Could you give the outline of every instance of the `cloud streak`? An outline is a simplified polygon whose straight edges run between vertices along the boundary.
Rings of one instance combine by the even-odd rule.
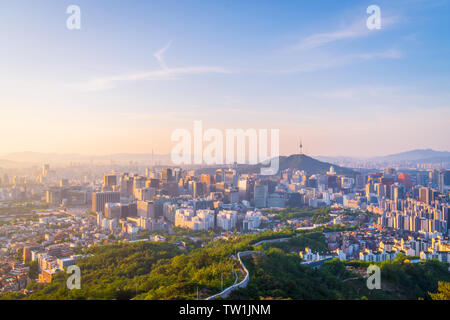
[[[361,19],[352,23],[348,26],[340,29],[328,32],[318,33],[309,36],[303,39],[298,43],[291,47],[290,49],[296,51],[302,51],[309,50],[321,47],[328,44],[342,40],[359,38],[367,36],[376,32],[367,28],[365,19]],[[397,23],[400,19],[394,15],[389,17],[382,17],[382,29],[389,27]]]
[[[154,70],[145,72],[141,72],[111,76],[99,77],[92,78],[91,80],[86,83],[80,84],[70,85],[70,87],[85,91],[101,91],[115,88],[120,83],[134,81],[145,81],[168,80],[172,80],[179,79],[183,76],[209,74],[213,73],[220,74],[230,74],[233,72],[223,67],[215,66],[192,66],[173,68],[168,67],[164,59],[165,52],[169,49],[171,42],[170,42],[165,46],[154,53],[154,57],[158,60],[160,66],[160,70]]]
[[[303,64],[290,67],[290,69],[280,70],[275,73],[283,74],[287,74],[302,73],[319,71],[328,69],[333,68],[341,67],[353,64],[376,59],[399,59],[403,57],[401,51],[394,49],[388,49],[390,50],[376,52],[362,53],[356,53],[348,54],[340,56],[326,57],[321,59],[313,58],[313,61],[308,61]]]
[[[163,57],[164,53],[168,50],[172,42],[171,40],[166,46],[160,49],[156,52],[154,53],[154,57],[158,60],[162,69],[168,69]]]

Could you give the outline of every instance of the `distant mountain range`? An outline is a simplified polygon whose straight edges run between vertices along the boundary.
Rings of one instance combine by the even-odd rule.
[[[371,160],[378,161],[418,161],[428,159],[443,159],[450,158],[450,152],[446,151],[437,151],[430,149],[419,149],[389,155],[382,157],[376,157]]]
[[[383,165],[407,164],[411,165],[428,163],[445,164],[450,164],[450,152],[446,151],[437,151],[430,149],[419,149],[383,156],[363,158],[364,157],[342,157],[318,156],[313,158],[309,156],[299,154],[287,156],[280,156],[280,169],[293,168],[310,172],[324,172],[328,171],[331,164],[335,165],[335,169],[338,174],[345,174],[349,172],[347,167],[351,167],[355,164],[363,162],[372,163]],[[53,153],[21,152],[7,154],[0,157],[0,168],[23,168],[46,163],[53,165],[66,165],[70,163],[80,163],[84,164],[88,163],[103,164],[130,164],[130,162],[137,163],[143,165],[159,164],[164,165],[170,165],[171,161],[170,154],[157,154],[145,153],[141,154],[125,153],[106,155],[61,154]],[[240,165],[242,169],[253,171],[259,170],[259,165],[252,166]]]
[[[322,161],[327,161],[333,163],[341,163],[364,162],[370,162],[384,164],[393,164],[408,163],[415,164],[413,163],[421,164],[428,163],[432,164],[445,163],[450,163],[450,152],[446,151],[437,151],[430,149],[418,149],[384,156],[370,157],[362,158],[364,157],[347,157],[343,156],[339,157],[319,156],[316,158]]]
[[[47,163],[51,165],[56,165],[72,163],[89,163],[93,161],[98,164],[100,163],[109,164],[113,163],[118,164],[127,164],[131,161],[135,163],[146,164],[151,164],[154,158],[155,163],[171,165],[170,155],[135,154],[116,154],[101,156],[89,156],[77,154],[53,154],[29,152],[20,152],[11,154],[4,156],[5,160],[0,160],[0,167],[7,168],[16,168]],[[350,175],[355,174],[353,170],[326,162],[320,161],[304,154],[296,154],[288,156],[279,156],[279,169],[284,170],[289,168],[303,170],[310,174],[317,173],[326,173],[333,166],[337,174],[343,174]],[[260,173],[261,164],[255,165],[240,164],[237,168],[240,173]],[[217,168],[225,168],[228,166],[209,166],[196,169],[200,173],[214,173]]]
[[[106,155],[94,155],[72,154],[43,153],[33,152],[27,152],[10,153],[2,157],[5,161],[9,161],[11,165],[15,164],[19,166],[28,165],[40,165],[44,163],[47,163],[51,165],[60,165],[72,163],[89,163],[91,162],[107,164],[116,163],[125,163],[134,162],[150,164],[153,163],[168,163],[170,160],[170,155],[160,155],[148,153],[144,154],[139,154],[125,153]],[[3,165],[0,159],[0,166],[7,167]]]
[[[13,168],[22,168],[31,166],[33,164],[28,163],[18,162],[4,159],[0,159],[0,168],[4,168],[8,169]]]

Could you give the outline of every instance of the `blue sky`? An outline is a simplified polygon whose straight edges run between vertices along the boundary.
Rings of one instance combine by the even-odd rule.
[[[0,37],[3,41],[0,53],[0,100],[2,118],[1,135],[7,138],[0,148],[0,155],[15,151],[68,152],[101,154],[123,152],[170,152],[170,133],[177,128],[191,129],[194,120],[203,120],[204,127],[220,128],[280,128],[281,153],[296,153],[299,137],[303,139],[306,152],[315,155],[343,155],[362,156],[379,155],[419,148],[450,150],[450,40],[450,1],[187,1],[75,1],[4,1],[0,3]],[[81,30],[66,29],[66,8],[72,3],[81,7]],[[366,8],[373,3],[381,8],[382,30],[368,30]]]

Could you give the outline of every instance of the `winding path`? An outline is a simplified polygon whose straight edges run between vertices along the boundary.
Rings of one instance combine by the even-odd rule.
[[[251,251],[246,251],[238,252],[237,256],[240,264],[245,273],[245,277],[240,283],[236,283],[238,278],[236,278],[235,283],[222,291],[205,299],[206,300],[213,300],[218,297],[224,298],[228,297],[230,293],[239,288],[246,288],[250,280],[249,276],[249,272],[245,266],[241,258],[252,254],[258,251],[253,250],[249,250]],[[262,240],[252,245],[257,246],[263,243],[277,242],[281,242],[289,240],[291,238],[280,238],[276,239]]]

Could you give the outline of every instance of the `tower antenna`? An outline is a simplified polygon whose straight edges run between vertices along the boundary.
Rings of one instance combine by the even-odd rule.
[[[300,154],[303,154],[303,148],[302,141],[300,138],[300,143],[299,148],[300,146]]]

